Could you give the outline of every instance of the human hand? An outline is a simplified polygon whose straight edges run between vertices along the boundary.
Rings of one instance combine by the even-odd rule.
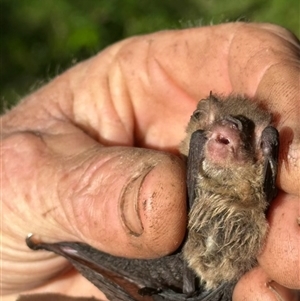
[[[245,275],[235,289],[234,300],[276,300],[275,293],[264,284],[272,280],[280,294],[293,294],[291,289],[300,287],[299,270],[299,226],[297,222],[299,206],[299,178],[299,106],[299,43],[286,31],[278,27],[260,24],[229,23],[217,26],[162,32],[125,40],[110,47],[91,59],[75,66],[38,91],[29,96],[15,108],[2,117],[2,133],[1,158],[3,167],[2,220],[3,254],[3,293],[14,300],[17,292],[57,292],[73,295],[103,297],[93,286],[73,270],[60,276],[61,271],[68,266],[64,259],[48,253],[34,253],[26,247],[24,240],[29,231],[40,236],[43,241],[82,241],[115,255],[146,258],[162,256],[173,251],[180,245],[186,228],[185,187],[185,168],[176,157],[149,149],[163,150],[176,154],[178,145],[183,138],[185,128],[198,100],[207,96],[211,90],[218,94],[240,93],[262,100],[274,114],[277,127],[280,132],[281,150],[278,186],[282,191],[272,204],[269,213],[271,227],[265,248],[259,258],[260,266]],[[133,188],[124,193],[132,180]],[[137,217],[137,207],[141,221]]]

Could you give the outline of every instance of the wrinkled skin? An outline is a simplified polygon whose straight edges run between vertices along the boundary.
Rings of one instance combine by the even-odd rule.
[[[186,227],[185,167],[174,155],[153,151],[161,150],[176,154],[186,126],[198,100],[207,96],[211,90],[218,94],[237,93],[260,99],[273,112],[281,143],[278,186],[281,191],[268,212],[270,230],[266,245],[258,259],[260,266],[246,274],[237,285],[234,292],[234,300],[276,300],[276,294],[296,300],[296,289],[300,289],[299,176],[300,133],[299,120],[299,41],[282,28],[266,24],[230,24],[177,31],[166,31],[124,40],[104,50],[94,57],[75,66],[23,100],[20,104],[1,118],[2,211],[2,293],[4,301],[14,300],[19,293],[57,292],[75,296],[93,296],[105,300],[103,295],[74,270],[63,273],[70,266],[63,258],[44,252],[35,253],[28,249],[24,240],[28,232],[37,233],[44,242],[71,241],[82,241],[111,254],[128,257],[149,258],[162,256],[175,250],[183,239]],[[265,284],[271,281],[273,289]],[[141,150],[135,147],[149,148]]]

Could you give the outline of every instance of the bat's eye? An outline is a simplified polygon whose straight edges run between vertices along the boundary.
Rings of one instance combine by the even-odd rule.
[[[201,115],[201,111],[199,110],[195,110],[193,113],[193,118],[198,119],[199,119]]]
[[[225,123],[229,123],[231,127],[231,128],[238,129],[240,131],[244,130],[243,129],[243,125],[241,121],[237,118],[230,115],[226,117],[223,121],[224,125]]]

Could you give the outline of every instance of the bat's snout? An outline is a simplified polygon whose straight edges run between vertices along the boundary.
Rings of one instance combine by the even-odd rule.
[[[217,164],[221,164],[232,160],[239,161],[241,153],[241,147],[243,144],[241,137],[242,127],[241,123],[237,121],[228,119],[224,119],[219,123],[214,126],[211,130],[209,134],[207,146],[207,158],[212,162]]]

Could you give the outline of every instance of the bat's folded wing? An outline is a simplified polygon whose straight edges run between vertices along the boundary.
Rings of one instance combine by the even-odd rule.
[[[234,284],[224,284],[212,291],[204,291],[200,285],[190,297],[182,293],[183,277],[183,262],[181,253],[150,260],[127,259],[110,255],[95,249],[88,245],[81,243],[69,242],[65,242],[50,244],[36,242],[30,236],[26,240],[27,244],[31,249],[38,250],[46,250],[51,251],[68,259],[77,270],[105,294],[110,301],[185,301],[230,301]]]

